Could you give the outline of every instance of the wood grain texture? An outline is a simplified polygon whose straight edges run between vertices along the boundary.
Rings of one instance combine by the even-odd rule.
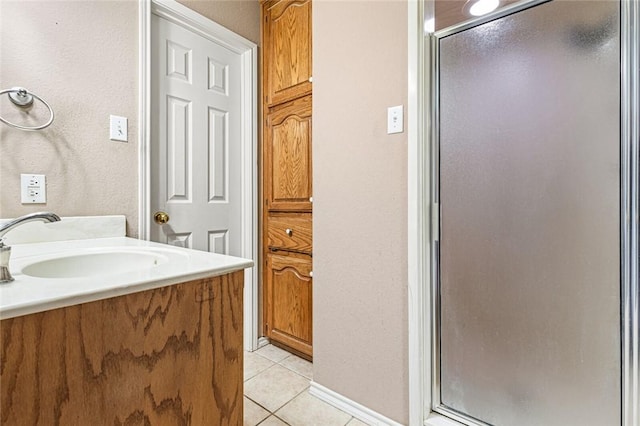
[[[243,422],[243,365],[242,326],[243,270],[225,276],[210,278],[0,321],[1,350],[0,377],[2,425],[239,425]]]
[[[310,257],[302,255],[298,256],[291,254],[276,254],[272,253],[267,255],[267,278],[266,282],[267,302],[266,309],[267,335],[270,339],[283,344],[311,357],[312,353],[312,279],[310,275],[312,265]]]
[[[307,213],[275,213],[270,215],[267,232],[268,244],[269,249],[286,250],[311,254],[312,244],[312,221],[311,214]],[[286,230],[290,230],[289,234]]]
[[[312,38],[312,0],[262,0],[261,62],[262,112],[263,118],[261,160],[261,208],[262,282],[263,290],[262,331],[275,343],[280,343],[290,350],[311,359],[312,288],[310,275],[312,244],[311,217],[312,213],[312,146],[311,142],[312,124]],[[294,230],[291,236],[285,233],[286,228]],[[271,253],[270,249],[277,249],[277,255]],[[277,260],[288,262],[286,267]],[[278,323],[272,330],[273,319]],[[302,285],[291,285],[295,281]]]
[[[271,106],[279,104],[311,93],[312,84],[310,80],[312,71],[311,39],[312,29],[311,0],[279,0],[263,3],[264,26],[263,47],[265,54],[266,61],[264,69],[267,73],[266,102]]]
[[[266,161],[264,173],[267,184],[265,195],[267,202],[267,208],[271,211],[310,211],[312,207],[310,199],[312,191],[311,134],[312,130],[311,117],[311,95],[282,105],[272,109],[267,118],[267,124],[265,138]]]

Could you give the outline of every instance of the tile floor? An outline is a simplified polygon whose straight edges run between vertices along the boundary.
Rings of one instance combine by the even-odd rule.
[[[312,364],[309,362],[272,345],[268,345],[254,352],[245,352],[244,371],[244,426],[280,426],[284,425],[297,426],[361,426],[366,424],[346,413],[316,398],[308,393],[309,383],[312,378]]]

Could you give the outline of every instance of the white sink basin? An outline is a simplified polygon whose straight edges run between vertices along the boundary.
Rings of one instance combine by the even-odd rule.
[[[24,275],[40,278],[71,278],[100,276],[147,270],[168,262],[172,257],[182,257],[182,254],[170,251],[154,250],[135,250],[120,248],[116,249],[90,252],[75,252],[37,260],[24,264],[21,270]]]
[[[18,244],[13,245],[10,263],[10,269],[15,281],[0,285],[0,320],[134,293],[212,277],[234,272],[253,266],[252,260],[183,248],[125,237],[102,237]]]

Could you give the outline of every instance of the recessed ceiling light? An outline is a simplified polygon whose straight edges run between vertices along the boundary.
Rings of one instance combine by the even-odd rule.
[[[463,11],[468,14],[474,16],[481,16],[489,13],[497,9],[500,3],[500,0],[468,0],[463,7]]]

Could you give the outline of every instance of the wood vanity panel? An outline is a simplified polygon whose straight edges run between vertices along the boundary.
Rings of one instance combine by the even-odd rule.
[[[1,403],[0,421],[2,425],[88,425],[92,424],[117,425],[241,425],[243,421],[243,352],[242,329],[243,270],[227,275],[205,279],[0,321],[1,352],[0,377]]]
[[[312,220],[310,214],[301,213],[303,214],[274,214],[270,215],[267,229],[268,245],[269,249],[288,250],[310,254],[312,247]]]

